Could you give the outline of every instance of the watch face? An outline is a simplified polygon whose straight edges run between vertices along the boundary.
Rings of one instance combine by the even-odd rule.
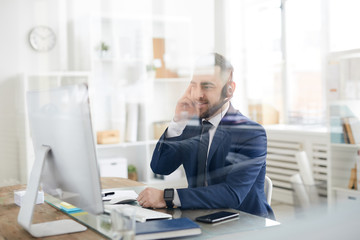
[[[32,29],[29,35],[29,40],[30,44],[34,50],[43,52],[51,50],[55,46],[56,42],[56,36],[53,30],[50,28],[46,26],[39,26]]]
[[[174,192],[174,190],[172,189],[166,189],[164,192],[164,198],[166,199],[173,198]]]

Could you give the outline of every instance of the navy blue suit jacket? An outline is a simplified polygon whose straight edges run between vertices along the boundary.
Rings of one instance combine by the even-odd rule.
[[[230,107],[226,115],[222,118],[216,131],[209,152],[207,162],[207,186],[203,187],[196,187],[197,169],[197,150],[199,143],[199,126],[193,126],[187,125],[181,135],[177,137],[169,138],[165,137],[166,131],[161,137],[154,151],[151,163],[151,167],[154,173],[165,175],[170,174],[183,164],[188,182],[188,188],[182,189],[177,189],[181,203],[181,208],[187,209],[196,208],[232,208],[253,214],[274,219],[274,215],[271,208],[267,203],[264,191],[264,184],[266,165],[267,143],[266,134],[262,126],[248,119],[230,105]]]

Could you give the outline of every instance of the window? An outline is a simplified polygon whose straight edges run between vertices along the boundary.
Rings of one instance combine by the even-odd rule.
[[[322,41],[322,31],[323,27],[322,22],[322,9],[321,0],[290,0],[285,2],[284,10],[285,12],[285,40],[286,78],[287,87],[285,99],[286,99],[285,108],[287,112],[288,123],[293,124],[314,124],[323,123],[325,119],[325,111],[322,70],[323,53],[326,47]]]
[[[244,0],[240,5],[243,13],[241,17],[233,17],[230,21],[241,21],[243,25],[242,33],[244,39],[243,43],[244,61],[243,68],[244,82],[246,86],[246,98],[249,108],[248,116],[263,124],[287,123],[292,124],[322,124],[325,120],[325,95],[323,75],[323,68],[325,53],[327,53],[326,24],[327,9],[323,0],[263,0],[253,1]]]
[[[281,15],[280,2],[277,0],[268,0],[270,1],[253,2],[249,1],[244,7],[244,31],[245,63],[244,70],[246,85],[246,91],[249,108],[249,117],[263,124],[273,124],[279,122],[279,114],[281,110],[283,102],[282,89],[282,63],[281,40]]]

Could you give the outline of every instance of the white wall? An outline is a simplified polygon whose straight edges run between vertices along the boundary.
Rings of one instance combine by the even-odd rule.
[[[14,46],[14,41],[19,38],[18,32],[13,30],[18,27],[17,21],[14,21],[13,24],[8,24],[7,19],[15,18],[19,17],[15,10],[17,5],[10,1],[2,1],[0,9],[0,28],[3,34],[2,33],[0,48],[1,55],[0,56],[0,133],[0,185],[5,179],[9,182],[17,180],[17,159],[15,158],[16,152],[16,134],[14,130],[15,127],[14,122],[15,117],[14,108],[14,89],[15,91],[14,82],[9,79],[14,77],[14,73],[16,70],[19,60],[18,55],[19,48],[12,48],[8,46]]]
[[[164,14],[168,16],[188,17],[191,21],[192,25],[191,40],[193,44],[193,52],[195,57],[203,54],[211,52],[215,50],[214,41],[214,1],[204,0],[164,0]]]
[[[60,0],[1,0],[0,5],[0,28],[2,32],[0,46],[0,140],[0,185],[8,185],[20,181],[24,182],[20,175],[19,162],[19,149],[21,143],[18,138],[18,131],[17,120],[22,117],[23,113],[21,109],[18,105],[17,93],[19,80],[19,75],[24,72],[50,71],[59,69],[61,58],[59,51],[59,43],[53,50],[48,53],[39,53],[32,50],[28,42],[28,35],[30,30],[37,25],[46,25],[52,27],[58,34],[59,26],[59,21],[58,10],[60,6]]]

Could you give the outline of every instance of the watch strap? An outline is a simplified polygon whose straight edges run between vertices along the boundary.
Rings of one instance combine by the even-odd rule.
[[[164,189],[164,200],[166,204],[167,208],[173,208],[174,206],[173,202],[174,198],[174,189],[172,188],[166,188],[168,189]]]

